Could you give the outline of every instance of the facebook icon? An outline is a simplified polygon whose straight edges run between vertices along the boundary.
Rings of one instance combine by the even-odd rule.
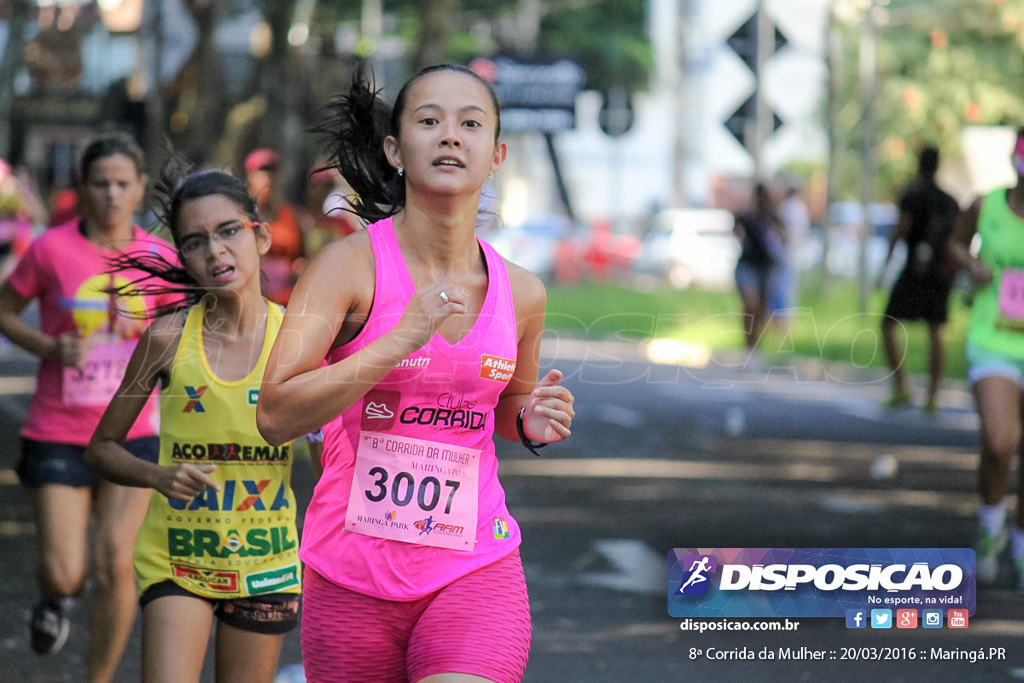
[[[853,629],[861,629],[866,628],[867,624],[866,611],[862,609],[846,609],[846,627]]]

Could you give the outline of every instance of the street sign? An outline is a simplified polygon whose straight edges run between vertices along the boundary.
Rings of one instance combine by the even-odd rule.
[[[759,13],[755,11],[735,32],[725,40],[728,45],[751,71],[756,75],[759,69],[759,55],[758,51],[759,33]],[[786,46],[789,42],[787,37],[775,26],[773,32],[773,44],[770,54],[774,54]]]
[[[631,129],[635,118],[631,95],[625,88],[615,88],[611,90],[602,92],[602,105],[598,115],[599,126],[603,132],[610,136],[615,137],[623,135]]]
[[[577,96],[583,88],[586,79],[584,70],[576,63],[566,59],[549,62],[524,63],[505,57],[476,58],[468,65],[471,69],[491,84],[501,105],[502,129],[511,132],[523,132],[530,131],[550,133],[573,129],[575,125],[575,105]]]
[[[789,44],[786,37],[776,26],[761,26],[759,22],[769,22],[771,18],[756,11],[725,40],[728,45],[755,76],[754,92],[748,98],[723,124],[741,145],[757,157],[752,145],[757,146],[756,131],[751,129],[757,126],[758,112],[758,94],[762,84],[760,71],[766,58]],[[763,29],[772,28],[771,38],[773,42],[770,51],[766,53],[759,49],[759,36],[763,35]],[[770,113],[772,120],[772,132],[777,131],[783,122],[776,113],[772,112],[765,107],[766,113]]]
[[[748,126],[756,122],[756,93],[754,93],[738,108],[729,117],[723,124],[726,128],[744,148],[748,149],[748,141],[747,134]],[[783,125],[783,121],[776,113],[772,112],[772,132],[776,131]]]
[[[725,41],[735,53],[752,72],[757,73],[758,39],[758,13],[756,12],[751,16]]]

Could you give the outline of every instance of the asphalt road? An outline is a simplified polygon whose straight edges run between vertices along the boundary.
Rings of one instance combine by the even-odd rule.
[[[532,456],[516,444],[498,443],[509,506],[524,530],[523,556],[533,609],[534,639],[526,681],[649,682],[693,680],[790,680],[915,681],[933,678],[962,681],[1024,681],[1024,594],[1012,589],[1008,566],[1001,584],[979,590],[977,611],[966,630],[852,631],[839,619],[800,619],[796,631],[682,631],[680,619],[667,616],[666,554],[675,547],[972,547],[975,524],[976,419],[963,386],[953,386],[943,393],[943,411],[929,418],[913,407],[889,413],[880,407],[888,389],[879,373],[793,360],[756,371],[736,367],[735,359],[715,358],[702,369],[650,364],[637,344],[595,344],[550,339],[544,350],[576,394],[578,412],[572,440]],[[32,383],[20,378],[31,365],[14,355],[0,369],[0,529],[4,547],[0,567],[0,681],[78,681],[84,670],[84,606],[75,615],[72,636],[61,655],[38,659],[28,647],[25,626],[34,594],[34,532],[26,497],[11,471],[17,456],[17,426]],[[138,681],[138,626],[116,680]],[[299,465],[294,484],[301,509],[311,492],[312,476]],[[287,638],[281,667],[301,661],[297,633]],[[781,658],[805,650],[824,653],[820,660]],[[884,652],[905,658],[866,661],[861,657]],[[994,657],[972,662],[963,657],[979,650]],[[955,653],[960,659],[936,660],[937,653]]]

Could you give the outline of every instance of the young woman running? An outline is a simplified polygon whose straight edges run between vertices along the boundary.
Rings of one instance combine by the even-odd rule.
[[[118,392],[101,419],[85,456],[90,467],[117,485],[154,488],[136,546],[135,561],[143,611],[143,680],[149,683],[199,681],[214,617],[218,618],[215,667],[217,682],[272,682],[284,634],[298,624],[300,581],[294,498],[290,485],[293,452],[290,443],[271,447],[256,430],[255,410],[266,359],[283,317],[282,309],[261,295],[260,258],[270,248],[270,234],[261,226],[254,201],[242,181],[220,171],[193,172],[177,183],[171,174],[161,182],[170,189],[161,217],[171,230],[183,269],[147,256],[127,257],[117,265],[131,265],[176,286],[187,298],[186,307],[156,319],[140,340]],[[158,465],[133,458],[121,445],[152,390],[159,385],[161,401],[160,457]],[[139,279],[128,288],[145,291],[166,286]]]
[[[94,138],[82,152],[78,190],[80,218],[46,230],[32,245],[0,289],[0,333],[40,358],[37,388],[21,430],[21,458],[17,468],[22,484],[31,489],[39,544],[38,586],[41,596],[32,613],[30,631],[32,649],[41,655],[59,652],[69,635],[68,610],[83,590],[91,553],[95,580],[90,621],[87,680],[94,683],[112,680],[133,625],[137,596],[131,560],[136,534],[146,508],[148,493],[95,479],[84,464],[84,450],[107,404],[123,377],[124,368],[146,324],[139,318],[174,300],[167,295],[118,297],[106,291],[142,273],[135,271],[108,273],[108,259],[126,251],[150,251],[173,259],[172,246],[133,224],[134,215],[144,195],[146,184],[142,151],[130,137],[116,134]],[[126,425],[126,448],[134,458],[155,463],[158,455],[154,402],[141,402],[136,419]],[[39,303],[40,326],[38,330],[20,316],[33,299]],[[95,518],[95,537],[90,543],[89,526]]]
[[[267,369],[256,420],[267,440],[278,444],[324,424],[324,471],[306,515],[301,553],[307,568],[302,633],[304,663],[309,681],[519,681],[524,673],[530,644],[529,605],[519,552],[520,533],[498,481],[493,434],[532,445],[569,438],[574,399],[554,369],[538,382],[540,338],[544,321],[545,291],[538,277],[509,263],[475,235],[481,188],[506,158],[506,145],[499,141],[498,103],[488,84],[467,68],[448,65],[424,69],[402,88],[391,112],[360,74],[334,108],[332,160],[358,196],[353,209],[372,225],[324,248],[299,279]]]

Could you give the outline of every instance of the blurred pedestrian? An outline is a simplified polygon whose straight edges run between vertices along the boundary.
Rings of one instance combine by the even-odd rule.
[[[284,197],[281,159],[277,152],[268,148],[257,148],[246,157],[244,164],[249,192],[256,198],[259,212],[272,237],[270,252],[262,259],[262,267],[268,283],[267,295],[278,303],[287,304],[293,287],[304,262],[304,249],[299,208],[287,202]]]
[[[780,258],[776,264],[772,285],[772,294],[769,306],[773,323],[786,327],[796,306],[800,276],[799,267],[800,251],[810,233],[811,223],[808,208],[801,195],[800,181],[794,178],[786,180],[784,199],[779,203],[777,213],[784,228],[785,243],[784,248],[780,250]]]
[[[50,227],[63,224],[76,218],[78,214],[78,192],[73,188],[66,188],[55,191],[50,197],[50,219],[48,225]]]
[[[32,493],[39,546],[38,586],[41,596],[32,612],[30,628],[32,649],[41,654],[58,653],[69,635],[68,611],[84,588],[90,553],[94,564],[95,588],[90,619],[88,681],[109,681],[114,675],[135,618],[137,594],[131,558],[137,532],[147,505],[148,492],[95,479],[84,463],[85,447],[123,375],[126,364],[145,325],[139,316],[173,300],[162,296],[117,297],[108,293],[109,288],[128,281],[138,272],[108,273],[108,260],[127,250],[145,250],[175,258],[171,246],[132,223],[146,189],[142,152],[130,136],[114,134],[96,138],[85,147],[80,163],[80,218],[41,233],[0,288],[0,331],[17,345],[40,357],[37,388],[22,427],[21,457],[17,470],[21,481]],[[158,454],[155,401],[140,406],[140,418],[128,427],[126,448],[137,458],[155,462]],[[40,329],[33,328],[20,314],[34,300],[39,302]],[[95,518],[95,540],[89,541],[90,519]]]
[[[163,282],[181,283],[162,290],[187,296],[180,309],[156,319],[139,341],[121,386],[104,413],[86,453],[87,464],[100,475],[120,485],[153,489],[134,555],[142,606],[142,680],[198,683],[216,616],[216,680],[272,683],[285,633],[297,626],[301,580],[296,527],[296,503],[290,484],[294,451],[291,443],[271,448],[256,430],[255,408],[264,366],[284,314],[280,305],[264,299],[261,292],[260,257],[268,251],[271,239],[242,180],[218,171],[181,172],[170,165],[158,186],[159,216],[173,236],[183,266],[141,254],[127,254],[116,265],[145,271]],[[126,435],[156,386],[160,387],[161,426],[159,463],[139,461],[123,447]],[[140,281],[121,288],[124,293],[154,288]]]
[[[902,271],[892,288],[881,326],[885,352],[892,378],[892,392],[887,402],[888,407],[898,407],[912,402],[912,395],[904,362],[906,350],[896,337],[905,321],[924,320],[929,328],[929,383],[923,408],[926,413],[934,413],[938,408],[938,396],[945,373],[946,352],[943,331],[948,318],[948,300],[955,272],[947,250],[947,243],[952,232],[959,209],[956,200],[937,185],[935,177],[939,164],[939,150],[927,145],[919,152],[917,176],[904,191],[899,202],[899,220],[890,235],[887,254],[880,271],[884,273],[897,243],[902,239],[906,244],[906,260]]]
[[[1002,553],[1010,538],[1019,589],[1024,589],[1024,485],[1024,456],[1021,452],[1022,414],[1024,407],[1024,243],[1024,131],[1019,129],[1011,159],[1018,178],[1014,187],[997,189],[974,201],[960,216],[949,244],[950,253],[956,265],[965,268],[978,290],[974,298],[966,345],[968,375],[980,421],[981,455],[979,466],[980,522],[977,546],[977,577],[980,583],[992,583],[998,578]],[[1016,513],[1012,527],[1007,526],[1005,503],[1015,456],[1019,478]],[[981,238],[976,256],[970,252],[975,234]]]
[[[16,262],[24,253],[33,238],[36,228],[44,226],[47,220],[46,210],[27,176],[20,174],[5,161],[0,158],[0,278],[6,278]]]
[[[756,362],[758,342],[770,316],[769,303],[773,288],[773,281],[778,263],[784,258],[783,253],[785,246],[785,227],[778,215],[768,188],[764,183],[757,183],[754,188],[752,207],[747,212],[737,215],[734,230],[741,244],[741,251],[735,270],[735,279],[744,312],[745,342],[749,360]]]
[[[357,217],[349,211],[348,197],[353,193],[351,189],[337,170],[319,162],[308,170],[305,196],[306,200],[301,220],[305,254],[311,258],[325,245],[350,234],[359,228]]]
[[[279,443],[324,424],[324,469],[305,517],[301,554],[306,566],[302,635],[305,669],[309,681],[488,680],[509,683],[522,680],[530,645],[530,610],[519,551],[520,529],[507,509],[498,476],[493,434],[523,442],[529,449],[568,438],[574,410],[572,394],[559,384],[561,373],[552,369],[538,383],[540,338],[543,328],[546,291],[537,276],[509,263],[475,234],[482,187],[505,159],[496,97],[487,82],[463,66],[443,65],[422,70],[399,91],[392,111],[359,72],[347,94],[334,102],[334,120],[322,128],[333,144],[332,160],[359,195],[354,207],[370,226],[323,248],[300,278],[269,362],[256,420],[270,443]]]

